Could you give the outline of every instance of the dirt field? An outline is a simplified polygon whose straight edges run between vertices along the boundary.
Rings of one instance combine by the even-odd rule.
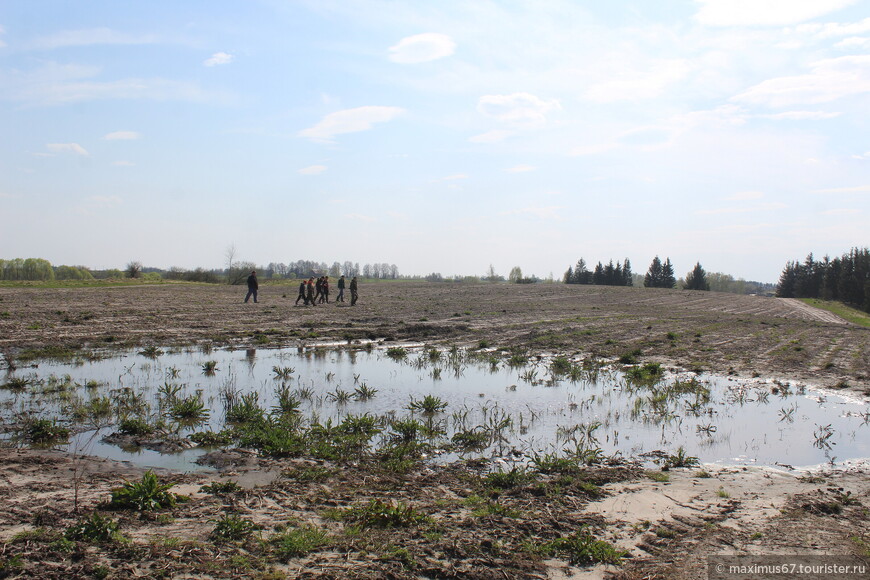
[[[402,282],[362,285],[360,302],[352,308],[346,303],[311,307],[295,306],[296,289],[293,285],[263,286],[258,304],[243,304],[243,287],[168,284],[136,287],[65,289],[0,289],[0,347],[13,353],[55,345],[79,349],[151,345],[163,346],[202,343],[275,347],[335,340],[407,340],[438,344],[476,345],[485,340],[492,347],[525,346],[533,352],[557,352],[613,358],[640,348],[642,360],[653,360],[691,369],[749,376],[753,374],[805,381],[812,384],[870,393],[870,329],[859,327],[796,300],[706,292],[573,285],[435,284]]]
[[[129,465],[47,451],[1,447],[0,578],[536,578],[705,579],[709,555],[824,554],[837,564],[856,557],[870,567],[870,472],[865,468],[812,475],[762,469],[702,467],[651,474],[633,465],[601,466],[571,473],[543,474],[498,493],[484,485],[484,467],[468,463],[439,468],[424,465],[404,475],[373,471],[362,465],[333,465],[305,460],[273,460],[230,449],[219,472],[159,475],[190,500],[155,512],[111,511],[106,505],[111,489],[142,474]],[[37,352],[199,344],[269,347],[353,340],[418,341],[430,344],[527,348],[531,352],[614,358],[639,349],[640,360],[720,373],[774,377],[870,395],[870,332],[796,301],[703,292],[554,285],[363,284],[359,305],[294,306],[295,286],[263,286],[258,304],[242,304],[242,287],[182,285],[68,289],[0,288],[0,347],[7,360]],[[329,516],[373,501],[401,502],[429,516],[425,524],[368,529]],[[569,553],[540,548],[583,529],[629,553],[620,566],[571,564]],[[115,519],[126,541],[65,541],[63,531],[96,511]],[[312,525],[327,534],[329,546],[296,556],[275,540],[279,533]],[[255,532],[242,541],[219,541],[213,536],[218,519],[236,515],[254,523]],[[203,484],[236,480],[246,489],[228,494],[205,493]]]

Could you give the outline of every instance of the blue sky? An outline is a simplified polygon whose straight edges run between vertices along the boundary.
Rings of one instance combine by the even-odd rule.
[[[870,242],[870,0],[686,0],[403,2],[368,0],[145,2],[31,0],[0,5],[0,258],[43,257],[55,264],[121,267],[133,259],[154,267],[221,267],[231,245],[237,258],[263,264],[301,259],[395,263],[403,274],[485,274],[491,263],[502,276],[518,265],[526,275],[559,276],[582,255],[588,262],[631,259],[634,270],[643,274],[654,256],[670,257],[681,276],[699,260],[706,269],[748,279],[774,282],[788,259],[837,254]]]

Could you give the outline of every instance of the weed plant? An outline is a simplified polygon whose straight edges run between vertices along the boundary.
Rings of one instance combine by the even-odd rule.
[[[23,432],[23,438],[29,442],[39,444],[45,444],[68,440],[70,433],[70,429],[59,425],[55,419],[38,419],[31,419],[25,422]]]
[[[244,490],[234,481],[229,480],[227,481],[215,482],[205,485],[200,488],[201,492],[219,496],[236,494]]]
[[[97,512],[93,512],[90,516],[80,519],[74,524],[65,529],[64,537],[68,540],[75,541],[81,541],[95,543],[101,543],[119,540],[124,538],[119,532],[119,527],[117,522],[108,517],[103,516]]]
[[[391,528],[414,526],[427,522],[429,517],[421,513],[412,506],[399,502],[394,503],[390,500],[386,501],[374,499],[364,506],[350,508],[342,515],[342,519],[353,521],[364,527]]]
[[[330,543],[326,532],[313,526],[303,526],[290,529],[270,537],[268,543],[277,558],[287,561],[293,558],[299,558],[307,555]]]
[[[553,540],[542,545],[540,549],[544,553],[550,555],[558,555],[568,558],[569,564],[587,566],[599,563],[619,565],[628,552],[618,549],[608,542],[596,539],[585,525],[583,528],[570,535]]]
[[[139,482],[125,482],[122,486],[111,491],[110,507],[120,509],[133,509],[139,511],[151,511],[163,508],[174,507],[180,496],[169,491],[175,484],[166,484],[160,483],[159,479],[153,471],[148,470]]]
[[[216,542],[237,542],[245,539],[249,537],[255,529],[254,523],[239,516],[234,514],[222,516],[217,522],[209,537]]]
[[[435,414],[444,411],[449,404],[436,396],[432,395],[427,395],[420,399],[416,399],[412,396],[407,409],[413,412],[419,412],[425,414]]]

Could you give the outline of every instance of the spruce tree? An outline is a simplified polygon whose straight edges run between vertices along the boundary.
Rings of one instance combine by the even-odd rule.
[[[687,274],[684,289],[691,290],[698,290],[709,291],[710,287],[706,279],[706,273],[698,261],[692,271]]]
[[[667,288],[674,288],[677,282],[674,273],[673,266],[668,256],[662,268],[662,278],[660,287]]]
[[[644,287],[661,287],[663,276],[663,266],[658,256],[656,255],[649,267],[644,279]]]

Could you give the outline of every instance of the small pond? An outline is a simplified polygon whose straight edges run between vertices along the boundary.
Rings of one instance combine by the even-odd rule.
[[[512,357],[491,352],[457,350],[439,351],[417,345],[388,349],[345,349],[221,350],[171,349],[109,354],[104,358],[63,363],[44,361],[30,368],[20,368],[0,380],[0,415],[7,437],[17,441],[26,418],[51,419],[75,427],[76,434],[62,447],[74,452],[128,461],[141,465],[186,470],[200,469],[195,462],[205,449],[193,448],[169,453],[108,443],[103,438],[116,431],[119,418],[133,414],[150,421],[169,420],[168,400],[199,400],[208,416],[195,425],[173,424],[179,435],[225,428],[227,410],[244,399],[270,413],[279,403],[280,393],[292,395],[306,424],[339,423],[348,417],[366,415],[378,418],[386,436],[390,421],[414,417],[440,429],[440,441],[449,442],[456,433],[487,432],[487,444],[471,451],[449,446],[435,455],[441,461],[470,456],[517,458],[537,453],[596,448],[603,454],[649,459],[659,452],[670,454],[680,449],[706,463],[807,466],[870,457],[870,407],[867,402],[784,382],[664,372],[658,375],[654,364],[627,373],[578,360]],[[447,406],[432,414],[421,409],[427,399]]]

